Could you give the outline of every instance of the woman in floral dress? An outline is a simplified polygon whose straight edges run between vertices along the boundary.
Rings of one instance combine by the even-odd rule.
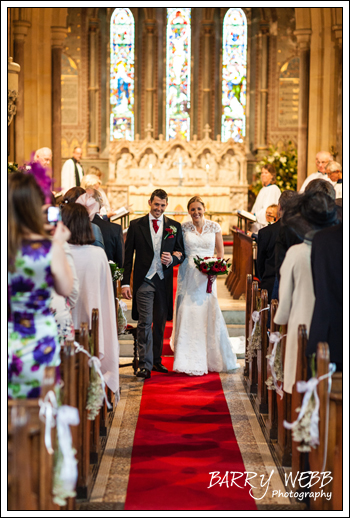
[[[35,398],[39,396],[45,366],[58,366],[60,362],[60,350],[57,339],[57,330],[55,320],[49,308],[53,286],[59,295],[68,296],[72,288],[72,275],[62,245],[71,236],[69,231],[60,221],[51,240],[44,231],[44,221],[41,207],[43,201],[41,192],[32,174],[13,173],[9,176],[8,187],[8,287],[9,309],[8,338],[8,398]]]

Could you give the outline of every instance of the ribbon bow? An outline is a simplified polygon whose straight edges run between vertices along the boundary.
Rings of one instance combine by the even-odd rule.
[[[254,324],[251,336],[253,336],[255,332],[257,322],[258,322],[260,318],[260,314],[261,312],[269,309],[270,307],[270,305],[266,306],[268,307],[262,309],[259,311],[253,311],[252,315],[252,319],[254,323]]]
[[[40,408],[39,413],[39,417],[41,421],[45,422],[45,435],[44,439],[46,448],[49,454],[52,455],[54,451],[52,447],[51,434],[51,430],[55,425],[55,417],[57,413],[57,401],[54,393],[51,389],[46,395],[44,399],[39,399],[39,404]]]
[[[57,435],[60,449],[63,456],[63,462],[61,467],[60,476],[61,480],[66,491],[70,492],[75,490],[78,474],[77,461],[75,457],[75,450],[73,450],[72,441],[72,437],[70,429],[70,425],[79,425],[79,414],[78,409],[67,405],[63,405],[58,408],[56,420],[57,422]]]
[[[282,383],[278,387],[276,375],[274,367],[275,358],[278,344],[285,335],[282,336],[279,332],[272,332],[269,337],[269,341],[274,344],[273,347],[270,358],[268,360],[272,377],[277,394],[279,395],[282,400],[283,398]]]
[[[317,392],[317,387],[320,381],[329,377],[328,392],[330,392],[331,386],[331,377],[336,370],[336,366],[334,363],[330,363],[328,373],[318,378],[311,378],[307,381],[298,381],[296,385],[297,391],[300,393],[304,393],[301,409],[297,419],[292,424],[284,420],[283,423],[284,427],[288,429],[293,429],[300,422],[306,411],[308,403],[313,394],[315,401],[315,407],[311,415],[310,432],[311,439],[310,444],[311,446],[315,446],[319,444],[319,430],[318,426],[319,416],[319,409],[320,403]]]

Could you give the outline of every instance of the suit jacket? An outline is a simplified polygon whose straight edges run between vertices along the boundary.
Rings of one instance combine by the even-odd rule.
[[[275,279],[276,270],[275,267],[275,247],[277,238],[279,234],[281,224],[280,220],[275,223],[267,226],[259,230],[257,242],[257,263],[258,275],[261,282],[261,289],[267,289],[269,302],[270,302]]]
[[[125,249],[125,256],[123,280],[123,284],[130,285],[130,279],[132,268],[134,251],[135,257],[133,281],[133,294],[132,317],[134,320],[138,320],[138,314],[136,300],[136,294],[151,266],[154,254],[149,221],[149,214],[145,216],[131,221],[127,235]],[[164,279],[167,295],[168,311],[167,320],[171,320],[173,316],[173,267],[182,262],[185,256],[181,225],[176,221],[169,218],[163,215],[163,235],[161,249],[161,253],[166,252],[180,251],[183,254],[180,260],[175,256],[173,256],[173,263],[168,268],[163,264]],[[169,237],[165,239],[167,233],[166,229],[171,225],[176,227],[177,232],[174,238]]]
[[[292,246],[303,242],[301,238],[289,227],[282,224],[281,221],[280,227],[279,234],[276,240],[275,251],[275,271],[279,281],[280,279],[280,269],[285,257],[287,250]]]
[[[330,350],[330,361],[341,365],[343,361],[343,251],[343,225],[341,224],[320,230],[313,238],[311,256],[311,264],[315,296],[315,305],[310,330],[309,339],[306,351],[308,356],[317,351],[317,346],[319,342],[327,342]]]
[[[91,223],[97,224],[100,229],[102,233],[104,244],[105,251],[107,256],[108,260],[114,261],[122,269],[124,262],[124,242],[122,230],[121,226],[117,224],[106,221],[101,218],[96,214]]]

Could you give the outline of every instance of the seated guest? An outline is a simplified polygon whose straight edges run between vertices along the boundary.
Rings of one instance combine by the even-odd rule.
[[[311,267],[311,247],[313,237],[317,231],[338,223],[335,201],[329,196],[321,192],[314,192],[310,191],[294,197],[290,200],[283,214],[282,219],[283,224],[288,226],[302,238],[303,242],[290,248],[287,252],[281,267],[281,273],[279,289],[279,305],[274,320],[277,325],[288,325],[284,366],[284,392],[291,393],[295,380],[297,357],[298,326],[303,323],[309,332],[315,299],[313,285]]]
[[[336,199],[338,198],[342,198],[342,168],[340,164],[334,161],[330,161],[327,165],[326,167],[326,171],[328,178],[332,183],[334,187],[336,195]]]
[[[66,257],[72,272],[73,280],[73,286],[71,292],[67,298],[60,295],[55,291],[53,291],[50,306],[51,311],[54,316],[57,325],[58,339],[60,346],[64,345],[65,340],[75,340],[75,332],[72,315],[72,310],[75,305],[79,295],[79,281],[76,272],[73,257],[69,245],[64,242],[64,249]]]
[[[272,204],[277,204],[281,193],[280,189],[276,184],[276,172],[274,167],[271,163],[263,166],[261,173],[262,188],[259,192],[251,211],[256,216],[257,220],[250,229],[255,232],[267,224],[266,215],[266,209]]]
[[[90,173],[84,176],[82,180],[81,185],[84,189],[92,188],[98,191],[101,197],[102,201],[101,209],[99,214],[105,218],[103,219],[109,219],[113,215],[115,211],[111,209],[108,199],[105,192],[101,187],[102,182],[98,176]]]
[[[63,203],[67,204],[68,203],[75,203],[80,197],[86,193],[85,189],[80,186],[78,187],[73,187],[66,192],[63,198]],[[95,237],[94,246],[98,246],[105,249],[103,236],[101,231],[98,225],[92,223],[92,229]]]
[[[45,366],[60,366],[60,349],[57,338],[57,329],[54,317],[50,311],[50,299],[54,287],[57,293],[65,297],[69,296],[72,288],[72,274],[64,252],[63,245],[70,236],[70,232],[62,222],[58,223],[52,238],[48,237],[44,229],[44,221],[42,213],[42,205],[45,199],[33,175],[19,172],[9,175],[8,182],[8,284],[9,306],[8,339],[8,398],[36,398],[40,396]]]
[[[66,191],[66,193],[64,194],[62,202],[65,203],[75,203],[76,201],[79,197],[80,196],[86,192],[85,189],[79,186],[80,187],[73,187]]]
[[[276,222],[278,218],[278,204],[274,204],[267,207],[266,212],[266,219],[267,223],[268,224],[261,228],[265,228],[266,226]],[[253,238],[256,242],[258,239],[258,235],[259,231],[254,233],[249,231],[246,232],[248,236]]]
[[[275,252],[275,256],[276,272],[278,280],[280,276],[280,268],[285,257],[287,251],[290,247],[303,241],[302,237],[298,236],[292,229],[284,225],[282,220],[279,235],[276,241]],[[335,198],[335,191],[331,182],[318,178],[307,183],[305,190],[305,192],[321,192],[326,194],[334,200]],[[337,215],[339,222],[341,219],[341,215],[342,211],[341,207],[337,207]]]
[[[103,236],[105,248],[108,260],[114,261],[122,269],[124,262],[124,240],[121,226],[118,224],[105,221],[99,214],[102,202],[99,192],[94,189],[88,189],[88,194],[90,194],[94,200],[98,202],[98,210],[94,214],[92,221],[92,223],[98,225],[101,230]]]
[[[280,195],[276,213],[272,211],[273,206],[268,208],[267,211],[266,218],[277,220],[274,224],[273,222],[265,227],[259,230],[257,242],[257,264],[258,276],[261,282],[260,287],[268,291],[268,302],[270,303],[276,275],[275,262],[275,246],[277,238],[279,234],[280,226],[280,218],[289,199],[298,194],[294,191],[290,190],[286,190]]]
[[[99,341],[101,368],[106,383],[113,392],[119,393],[119,347],[116,324],[115,305],[111,272],[106,255],[99,247],[92,246],[94,239],[87,210],[82,204],[75,203],[62,206],[62,220],[72,233],[68,242],[74,261],[80,288],[79,296],[75,306],[72,310],[73,319],[75,330],[80,327],[81,322],[87,322],[91,329],[91,323],[92,309],[96,307],[99,311]]]
[[[311,265],[314,291],[315,295],[315,305],[311,323],[306,355],[309,356],[317,351],[318,342],[328,342],[330,354],[330,361],[336,363],[337,371],[342,371],[343,359],[343,258],[343,225],[339,224],[318,232],[313,238],[311,253]]]

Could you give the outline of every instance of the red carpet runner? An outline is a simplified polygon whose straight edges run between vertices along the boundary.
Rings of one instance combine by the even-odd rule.
[[[152,372],[151,379],[145,381],[134,442],[125,510],[256,510],[255,501],[249,494],[249,485],[244,487],[245,476],[239,478],[236,473],[236,482],[241,488],[231,484],[232,474],[228,475],[228,483],[216,484],[209,488],[212,472],[220,472],[221,480],[227,472],[244,472],[245,468],[233,430],[229,412],[222,388],[219,375],[215,373],[200,377],[193,377],[177,373],[162,374]],[[165,358],[164,363],[171,369],[173,358]]]
[[[249,495],[249,485],[244,486],[245,476],[239,477],[238,473],[245,473],[245,468],[233,430],[229,412],[222,388],[220,377],[216,372],[200,377],[191,377],[184,374],[175,373],[163,374],[152,372],[151,379],[145,381],[134,441],[125,510],[256,510],[255,500]],[[172,328],[172,323],[168,321],[165,333],[163,355],[172,354],[169,344]],[[220,479],[211,476],[211,472],[219,472],[219,476],[222,480],[226,472],[236,472],[237,485],[231,484],[232,474],[228,474],[228,482],[213,484]],[[171,372],[174,358],[163,358],[163,362]],[[177,267],[174,271],[174,297],[176,292]]]

